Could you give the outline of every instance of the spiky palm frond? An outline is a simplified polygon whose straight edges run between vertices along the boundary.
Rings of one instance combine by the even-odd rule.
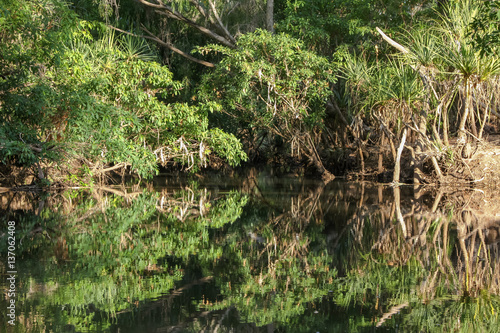
[[[390,89],[387,94],[399,102],[404,104],[411,108],[419,101],[423,98],[424,92],[420,78],[417,72],[408,66],[406,66],[400,62],[390,61],[390,70],[393,75],[393,79],[390,86]]]
[[[137,58],[143,61],[157,61],[158,57],[156,53],[152,50],[147,42],[143,39],[128,35],[122,35],[118,40],[118,44],[123,57],[127,59]]]
[[[102,54],[111,53],[113,53],[115,49],[116,42],[116,38],[114,30],[108,29],[110,30],[106,30],[104,34],[94,43],[94,47],[96,51]]]
[[[364,107],[372,108],[378,105],[383,105],[392,99],[392,97],[390,93],[393,77],[389,70],[387,66],[383,66],[377,65],[372,68],[372,73],[370,79],[367,83],[365,88],[367,92],[367,96],[365,100]]]
[[[340,69],[341,77],[345,79],[344,99],[348,101],[347,103],[350,107],[351,112],[356,113],[363,108],[362,103],[367,93],[366,91],[372,76],[373,67],[370,67],[366,61],[362,56],[352,55],[348,54]]]
[[[478,74],[481,81],[487,81],[491,79],[500,74],[500,58],[494,54],[488,56],[481,56],[479,63],[479,72]]]
[[[444,63],[448,68],[449,72],[453,75],[457,75],[457,74],[466,79],[468,79],[473,76],[477,76],[480,70],[479,65],[480,64],[479,53],[473,49],[468,45],[457,42],[455,45],[450,45],[442,49],[441,58]]]
[[[413,109],[423,97],[423,90],[420,78],[414,70],[400,61],[389,61],[388,65],[384,66],[378,66],[374,67],[370,80],[366,87],[367,93],[367,97],[365,100],[365,107],[383,106],[387,104],[394,105],[394,104],[403,105],[408,109]]]
[[[409,52],[406,57],[410,62],[424,67],[437,67],[439,50],[439,39],[436,34],[435,29],[427,25],[425,26],[420,26],[408,33],[407,41]]]
[[[366,61],[363,57],[349,54],[346,58],[341,69],[342,77],[350,84],[356,86],[361,85],[368,81],[370,77],[371,68],[368,65]]]
[[[479,1],[469,0],[450,0],[445,9],[445,14],[441,16],[441,31],[449,35],[454,40],[462,43],[470,40],[469,34],[471,25],[480,12]]]

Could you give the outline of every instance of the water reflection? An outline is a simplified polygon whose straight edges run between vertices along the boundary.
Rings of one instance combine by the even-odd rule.
[[[0,319],[1,330],[20,332],[86,332],[277,331],[371,331],[379,329],[413,331],[498,331],[500,218],[495,195],[472,189],[433,189],[406,187],[390,187],[367,183],[332,182],[327,185],[313,180],[279,177],[251,170],[241,176],[189,180],[176,177],[158,177],[151,183],[140,186],[103,187],[88,191],[67,191],[60,193],[9,192],[1,194],[2,226],[16,220],[17,306],[17,325],[10,327],[5,316]],[[0,230],[2,257],[6,258],[7,230]],[[2,259],[0,266],[3,275],[2,288],[6,289],[6,262]],[[8,300],[6,293],[0,307],[6,308]]]

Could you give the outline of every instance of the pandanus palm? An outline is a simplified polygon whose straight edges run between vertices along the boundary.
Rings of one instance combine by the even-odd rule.
[[[464,107],[460,119],[458,130],[459,143],[464,143],[466,140],[466,126],[469,119],[469,121],[474,135],[477,136],[477,131],[475,126],[473,97],[477,95],[478,91],[478,84],[488,80],[500,73],[500,63],[497,55],[491,54],[492,55],[481,54],[480,50],[473,48],[470,38],[468,36],[468,30],[471,24],[478,13],[478,5],[474,2],[469,0],[453,2],[447,9],[446,15],[443,19],[442,31],[445,32],[446,38],[443,42],[440,54],[443,63],[447,68],[447,74],[456,79],[459,84],[455,86],[464,97]]]
[[[465,98],[465,105],[460,120],[458,131],[459,142],[464,143],[466,139],[466,132],[465,128],[472,104],[472,95],[473,83],[477,82],[479,78],[479,62],[476,52],[469,46],[458,42],[455,47],[451,47],[444,53],[443,58],[445,64],[452,68],[451,76],[459,78],[459,84],[458,88],[462,90]]]

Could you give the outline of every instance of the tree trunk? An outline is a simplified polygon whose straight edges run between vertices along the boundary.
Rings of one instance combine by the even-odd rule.
[[[414,171],[413,181],[414,185],[419,185],[423,183],[424,177],[423,167],[424,157],[422,153],[425,149],[425,145],[424,138],[416,132],[417,137],[415,150]],[[418,130],[424,135],[426,135],[427,122],[424,116],[420,116],[419,119]]]
[[[406,140],[407,129],[405,128],[403,132],[399,148],[398,148],[396,160],[394,168],[393,179],[393,183],[397,185],[398,183],[399,185],[400,175],[400,166],[401,156]]]
[[[322,176],[322,180],[326,183],[330,182],[331,180],[335,179],[335,176],[327,170],[324,166],[318,153],[316,149],[313,141],[309,134],[306,134],[305,143],[306,155],[315,166],[318,170],[319,172]]]
[[[480,125],[481,125],[480,128],[478,135],[478,139],[481,139],[484,131],[484,128],[488,119],[489,111],[488,113],[489,107],[489,103],[488,103],[485,108],[484,111],[484,115]]]
[[[448,135],[449,131],[448,120],[448,104],[445,104],[444,108],[442,109],[443,129],[443,141],[445,146],[449,147],[450,145]]]
[[[466,135],[465,126],[467,121],[470,105],[470,86],[469,81],[467,78],[465,81],[465,106],[459,126],[458,133],[458,139],[459,144],[465,144],[466,140]]]
[[[266,27],[269,32],[274,33],[274,0],[267,0],[266,17]]]
[[[378,173],[381,174],[384,172],[383,161],[384,153],[383,149],[384,150],[386,143],[386,138],[384,133],[382,133],[382,135],[379,148],[378,157]]]

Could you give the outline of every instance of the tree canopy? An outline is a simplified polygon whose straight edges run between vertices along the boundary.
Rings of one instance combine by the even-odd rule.
[[[195,172],[203,168],[234,167],[243,163],[265,162],[308,167],[326,180],[355,166],[360,174],[383,174],[386,169],[397,169],[396,146],[402,145],[403,133],[409,130],[410,150],[403,150],[402,162],[411,166],[405,181],[426,182],[425,165],[430,160],[439,181],[445,181],[450,156],[469,156],[473,145],[498,124],[497,86],[500,63],[498,56],[498,5],[487,1],[411,1],[399,2],[324,0],[278,1],[248,0],[243,1],[153,0],[96,1],[25,0],[2,2],[0,21],[0,97],[0,160],[6,174],[22,171],[33,177],[13,177],[17,185],[34,178],[44,183],[67,182],[71,179],[89,179],[113,172],[128,172],[144,177],[153,176],[161,168],[176,168]],[[451,144],[451,136],[458,136],[457,144]]]

